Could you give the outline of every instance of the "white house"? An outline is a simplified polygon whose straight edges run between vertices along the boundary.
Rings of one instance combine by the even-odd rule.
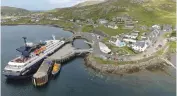
[[[117,29],[118,29],[118,26],[113,22],[112,22],[108,24],[108,28]]]
[[[57,18],[54,18],[50,19],[55,21],[56,20],[60,20]]]
[[[157,29],[160,30],[162,28],[158,25],[153,25],[152,27],[153,29]]]
[[[124,37],[134,39],[138,38],[137,37],[137,35],[124,35]]]
[[[136,41],[137,40],[131,39],[124,38],[123,41],[128,42],[135,43]]]
[[[108,22],[108,20],[103,19],[99,19],[98,22],[100,24],[107,24]]]
[[[132,49],[139,52],[143,52],[147,49],[148,45],[145,41],[139,41],[133,44],[132,45]]]

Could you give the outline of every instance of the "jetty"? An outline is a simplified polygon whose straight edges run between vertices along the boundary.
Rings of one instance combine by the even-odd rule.
[[[60,49],[56,51],[45,59],[39,68],[37,72],[33,75],[32,80],[33,84],[36,86],[40,86],[44,85],[48,82],[49,78],[49,76],[51,73],[53,66],[54,62],[59,62],[60,64],[64,62],[68,61],[73,58],[77,56],[83,55],[84,53],[84,55],[88,53],[91,53],[93,50],[93,48],[88,49],[84,49],[74,48],[72,44],[73,43],[65,43],[62,47],[58,48]]]
[[[52,69],[53,64],[52,60],[46,59],[45,59],[39,68],[37,72],[33,75],[32,80],[33,84],[36,86],[40,86],[45,85],[48,81],[49,78],[48,77]]]
[[[83,55],[81,54],[86,54],[91,52],[94,50],[92,48],[88,49],[77,49],[73,47],[71,43],[67,43],[69,44],[64,44],[66,45],[61,48],[59,49],[61,50],[59,50],[53,54],[49,57],[47,57],[51,60],[56,61],[62,63],[69,60],[70,59],[76,56]]]

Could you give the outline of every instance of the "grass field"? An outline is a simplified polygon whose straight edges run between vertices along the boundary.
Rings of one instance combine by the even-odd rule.
[[[127,33],[131,31],[128,29],[122,29],[120,26],[118,29],[114,29],[108,28],[102,25],[100,26],[95,29],[102,31],[111,36],[113,36],[118,35],[122,33]]]

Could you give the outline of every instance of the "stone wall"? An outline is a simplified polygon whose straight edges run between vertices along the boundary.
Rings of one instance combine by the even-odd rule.
[[[130,73],[137,72],[141,70],[148,69],[146,70],[151,70],[159,68],[162,68],[167,64],[163,61],[158,57],[156,57],[152,59],[142,62],[131,64],[124,64],[120,65],[112,64],[99,64],[99,63],[95,61],[93,57],[90,56],[92,55],[89,55],[85,57],[86,66],[90,67],[95,70],[101,72],[103,72],[117,74]]]

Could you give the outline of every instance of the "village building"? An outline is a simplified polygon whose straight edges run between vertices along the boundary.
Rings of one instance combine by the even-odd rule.
[[[122,47],[126,46],[126,43],[122,41],[117,38],[112,38],[108,41],[112,44],[113,44],[118,47]]]
[[[70,23],[71,22],[75,21],[73,19],[69,19]]]
[[[136,40],[128,38],[123,38],[123,41],[129,43],[135,43],[136,41]]]
[[[151,31],[150,33],[146,34],[147,40],[147,42],[151,45],[157,41],[158,37],[159,35],[160,37],[160,30],[154,29],[156,30]]]
[[[152,28],[152,30],[157,29],[157,30],[161,30],[161,29],[160,25],[153,25]]]
[[[135,51],[139,52],[143,52],[147,49],[148,45],[148,43],[144,41],[137,41],[137,42],[132,44],[132,49]]]
[[[107,24],[108,22],[108,20],[104,19],[99,19],[98,22],[100,24]]]
[[[177,37],[172,37],[167,40],[171,41],[177,41]]]
[[[74,22],[79,23],[80,23],[80,20],[77,20]]]
[[[56,21],[60,19],[57,18],[51,18],[50,20]]]
[[[17,21],[19,19],[16,18],[12,18],[11,21]]]
[[[172,25],[166,24],[164,24],[163,27],[163,31],[166,32],[172,32]]]
[[[118,27],[114,22],[110,22],[107,27],[110,28],[114,29],[118,29]]]
[[[135,25],[132,21],[126,21],[124,27],[126,29],[133,29]]]
[[[138,37],[138,33],[130,33],[132,34],[128,34],[124,35],[124,37],[132,39],[136,39]]]

